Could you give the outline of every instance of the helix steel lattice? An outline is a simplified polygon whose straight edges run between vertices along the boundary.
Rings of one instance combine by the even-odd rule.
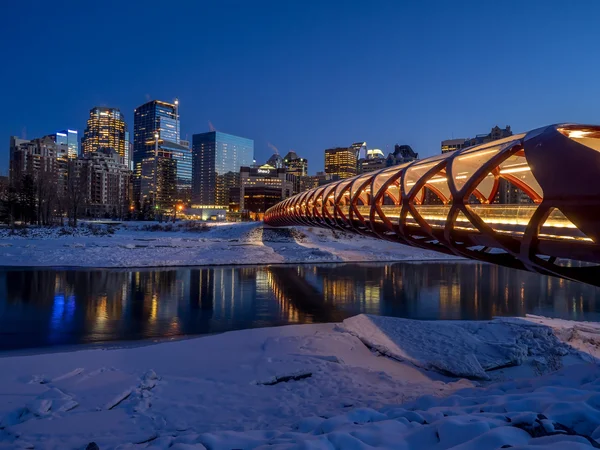
[[[419,247],[497,264],[581,281],[600,286],[600,183],[600,126],[563,124],[549,126],[500,140],[337,181],[293,196],[270,208],[265,215],[265,223],[274,226],[303,225],[337,228]]]

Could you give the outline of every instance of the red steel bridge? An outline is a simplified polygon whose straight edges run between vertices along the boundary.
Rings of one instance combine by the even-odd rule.
[[[295,195],[270,208],[265,215],[265,223],[272,226],[304,225],[336,228],[423,248],[515,268],[568,278],[600,286],[600,126],[561,124],[549,126],[488,143],[341,180]]]

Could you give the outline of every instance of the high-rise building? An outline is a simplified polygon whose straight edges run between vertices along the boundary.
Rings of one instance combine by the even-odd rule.
[[[172,103],[157,100],[153,100],[142,105],[134,111],[133,162],[136,177],[135,190],[135,195],[142,202],[147,198],[153,200],[155,190],[152,183],[142,182],[147,179],[149,170],[154,172],[154,166],[158,167],[157,174],[164,174],[157,177],[157,193],[160,197],[161,208],[174,206],[167,206],[168,201],[189,203],[191,196],[192,168],[191,152],[188,141],[180,141],[180,126],[178,110],[178,100]],[[161,161],[165,158],[174,160],[174,165]],[[154,164],[155,153],[158,158]]]
[[[351,148],[355,151],[357,161],[361,158],[361,154],[362,152],[362,157],[366,157],[367,151],[367,143],[365,142],[355,142],[357,143],[353,143],[350,147]]]
[[[134,129],[133,134],[134,164],[153,154],[154,150],[154,139],[155,133],[158,133],[159,139],[179,144],[180,136],[180,130],[178,112],[178,104],[165,102],[157,100],[153,100],[142,105],[135,109],[134,114]]]
[[[275,153],[267,160],[266,164],[278,169],[284,167],[284,161],[282,157],[277,153]]]
[[[308,160],[305,158],[299,158],[295,151],[290,151],[284,158],[284,165],[287,171],[287,173],[295,176],[295,181],[294,192],[297,193],[301,192],[301,188],[300,184],[302,178],[308,176]]]
[[[500,139],[511,136],[513,135],[511,127],[507,125],[504,129],[497,126],[493,127],[489,134],[477,134],[474,138],[445,140],[441,142],[441,152],[444,153],[457,150],[464,148],[491,142]]]
[[[290,151],[283,159],[285,168],[287,169],[287,173],[297,176],[297,177],[306,176],[308,175],[308,160],[305,158],[300,158],[294,151]]]
[[[242,166],[249,166],[253,164],[254,146],[253,140],[216,131],[211,131],[206,133],[194,134],[192,138],[192,200],[194,204],[202,208],[211,207],[229,207],[229,190],[234,187],[239,186],[239,171]]]
[[[126,133],[127,127],[122,113],[116,108],[96,107],[91,109],[87,124],[82,140],[82,154],[85,155],[103,149],[113,149],[122,157],[126,157],[127,150],[126,143]]]
[[[296,177],[287,173],[285,168],[275,168],[269,165],[264,165],[258,168],[246,167],[241,167],[239,176],[240,180],[240,210],[248,213],[251,218],[257,220],[262,220],[267,209],[284,199],[289,197],[294,194]]]
[[[75,161],[75,166],[83,199],[82,206],[82,214],[89,217],[123,217],[129,209],[129,194],[130,172],[124,156],[119,155],[114,149],[104,148],[84,155]]]
[[[442,154],[461,149],[466,147],[466,143],[467,139],[461,138],[456,139],[452,139],[441,141],[441,152]]]
[[[76,158],[79,154],[79,141],[78,134],[77,130],[66,129],[57,132],[49,136],[54,139],[57,144],[67,145],[68,149],[68,157],[71,159]]]
[[[410,145],[400,145],[396,144],[394,148],[394,152],[389,154],[387,158],[387,166],[392,166],[402,164],[416,160],[419,158],[418,153],[414,151]]]
[[[506,128],[501,128],[496,126],[491,129],[490,133],[477,135],[475,138],[467,139],[465,143],[465,147],[473,146],[491,142],[500,139],[514,135],[513,134],[510,126],[506,126]]]
[[[385,155],[382,150],[378,149],[367,149],[365,157],[358,160],[358,173],[366,173],[376,171],[385,168],[387,163]]]
[[[339,147],[325,150],[325,173],[338,176],[342,179],[351,177],[357,174],[357,149],[352,147]]]
[[[169,157],[160,156],[156,159],[153,155],[141,161],[141,182],[142,202],[146,199],[152,203],[155,209],[163,211],[172,209],[175,206],[177,193],[176,185],[177,171],[177,164],[176,160]]]
[[[19,181],[25,175],[29,175],[36,180],[39,176],[50,177],[55,180],[59,186],[64,184],[64,180],[66,176],[66,163],[68,160],[68,153],[69,149],[67,144],[61,144],[56,142],[53,137],[47,136],[30,140],[20,139],[13,136],[10,141],[10,180],[13,184]]]

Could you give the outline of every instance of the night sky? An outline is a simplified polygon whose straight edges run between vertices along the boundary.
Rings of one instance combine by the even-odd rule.
[[[108,0],[98,1],[4,0],[0,2],[1,99],[0,120],[0,172],[7,172],[9,136],[39,137],[64,128],[77,128],[81,136],[90,109],[95,105],[120,108],[133,132],[133,109],[151,99],[170,101],[180,98],[182,138],[206,131],[210,120],[218,130],[254,139],[256,161],[263,162],[270,156],[269,141],[284,154],[291,149],[308,158],[310,174],[323,169],[323,149],[365,140],[369,146],[391,151],[395,143],[411,145],[422,157],[440,153],[440,140],[486,133],[493,125],[511,125],[516,133],[554,122],[600,123],[600,1],[327,1],[244,1]]]

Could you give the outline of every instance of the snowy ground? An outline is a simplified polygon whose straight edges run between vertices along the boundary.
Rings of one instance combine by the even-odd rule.
[[[598,445],[594,439],[600,438],[600,369],[597,364],[600,353],[600,325],[529,317],[525,319],[497,319],[485,322],[425,322],[360,315],[339,324],[302,325],[231,332],[213,336],[139,347],[0,358],[0,448],[82,449],[93,440],[102,449],[330,449],[394,449],[585,448]],[[458,373],[469,379],[451,376]]]
[[[183,223],[158,225],[154,223],[126,222],[114,228],[114,234],[105,233],[106,226],[79,227],[75,230],[56,228],[31,228],[11,234],[7,228],[0,229],[0,266],[66,266],[89,267],[123,267],[252,264],[296,263],[424,260],[436,260],[450,258],[445,255],[385,241],[327,229],[301,227],[279,228],[263,228],[261,223],[212,224],[205,230],[195,229],[190,231]],[[149,231],[153,228],[162,228],[170,231]]]

